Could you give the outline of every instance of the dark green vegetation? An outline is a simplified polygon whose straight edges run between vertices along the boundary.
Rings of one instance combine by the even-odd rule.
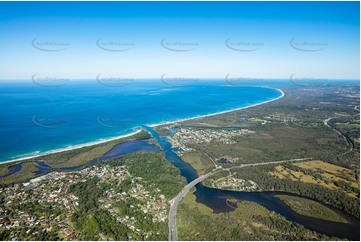
[[[10,185],[0,191],[0,240],[67,240],[71,239],[90,240],[127,240],[132,238],[138,240],[166,240],[168,235],[167,218],[170,200],[186,185],[185,179],[180,176],[180,172],[166,160],[162,152],[149,153],[145,152],[139,152],[100,162],[87,168],[72,172],[54,172],[48,176],[44,176],[35,183],[25,187],[20,184]]]
[[[3,228],[5,227],[0,228],[0,241],[10,240],[10,236],[15,233],[18,234],[18,240],[33,240],[37,241],[52,240],[60,240],[59,234],[54,230],[49,231],[43,227],[38,224],[30,227],[25,225],[23,222],[20,222],[18,227],[14,229],[9,229]],[[1,220],[2,224],[6,224],[12,220],[16,220],[15,217],[20,215],[14,211],[20,210],[24,211],[28,211],[37,217],[46,216],[58,216],[63,212],[59,210],[48,205],[40,204],[36,202],[33,203],[25,202],[21,204],[14,204],[13,206],[14,212],[10,212],[7,216],[2,216]],[[4,197],[1,193],[0,195],[0,207],[1,215],[3,215],[3,211],[5,210]]]
[[[311,157],[334,157],[343,150],[345,144],[342,138],[330,129],[326,127],[301,127],[291,123],[287,125],[277,122],[255,126],[249,129],[257,132],[254,134],[244,135],[233,138],[237,145],[224,144],[216,140],[204,145],[199,148],[200,145],[191,145],[189,146],[197,151],[201,161],[204,156],[203,152],[207,153],[213,160],[219,160],[222,156],[226,155],[237,160],[234,165],[282,160]],[[192,156],[195,156],[194,151]]]
[[[331,171],[332,165],[327,166],[321,163],[323,167],[312,165],[302,167],[295,164],[269,165],[230,170],[231,172],[220,172],[210,177],[215,179],[231,175],[236,178],[255,181],[263,191],[275,190],[288,192],[301,195],[318,201],[322,204],[330,204],[355,216],[360,217],[359,199],[360,195],[359,182],[360,153],[359,108],[359,85],[340,84],[334,85],[324,85],[303,87],[291,85],[279,86],[285,93],[285,98],[266,104],[242,110],[214,116],[187,121],[181,124],[202,127],[206,126],[210,127],[214,126],[221,127],[242,125],[256,133],[234,137],[235,144],[226,144],[215,139],[208,143],[187,145],[195,150],[185,153],[182,157],[196,169],[200,175],[206,173],[214,168],[214,161],[218,161],[221,157],[231,158],[233,164],[224,164],[217,162],[217,165],[227,168],[246,163],[253,163],[282,160],[298,159],[311,157],[315,160],[320,160],[340,167]],[[263,216],[255,215],[252,219],[257,221],[259,232],[252,232],[254,238],[235,231],[234,224],[235,219],[228,214],[226,218],[211,219],[210,215],[205,216],[206,212],[182,205],[183,210],[180,209],[180,220],[183,224],[179,233],[182,239],[205,239],[214,240],[265,239],[269,240],[276,239],[306,239],[298,234],[287,237],[287,233],[279,237],[267,237],[267,233],[271,233],[272,229],[261,230],[270,226],[279,232],[289,229],[295,225],[270,216]],[[313,216],[334,219],[336,219],[317,206],[312,209]],[[289,172],[281,179],[282,173],[275,175],[276,166],[284,167]],[[243,205],[238,204],[238,208],[243,212],[247,211]],[[165,133],[164,129],[172,126],[158,128]],[[347,173],[343,173],[344,168],[350,169]],[[195,223],[186,224],[187,219]],[[250,208],[255,214],[258,209]],[[209,185],[206,179],[203,185]],[[206,234],[210,231],[211,235]]]
[[[92,146],[84,147],[68,151],[51,154],[43,157],[38,157],[40,158],[36,160],[43,160],[48,165],[56,167],[64,167],[78,165],[86,163],[86,162],[100,157],[109,150],[116,145],[124,142],[129,140],[146,139],[151,137],[147,132],[142,130],[142,131],[138,133],[128,137],[122,138],[104,143]]]
[[[131,235],[135,240],[166,240],[168,235],[168,229],[166,221],[161,223],[156,223],[152,222],[152,217],[148,215],[146,219],[143,212],[130,208],[138,205],[139,201],[135,199],[125,200],[114,202],[114,210],[120,216],[134,217],[136,223],[136,227],[146,231],[156,231],[147,237],[141,237],[135,233],[128,227],[116,220],[107,210],[100,206],[99,199],[103,197],[105,192],[111,190],[117,193],[128,193],[131,186],[130,180],[126,180],[119,184],[108,184],[103,183],[99,184],[99,178],[95,177],[84,182],[72,186],[70,190],[79,197],[79,207],[72,217],[72,221],[82,240],[104,240],[104,238],[115,240],[127,240],[127,235]],[[140,177],[141,181],[144,186],[152,195],[157,192],[163,194],[168,199],[172,198],[184,187],[186,183],[185,179],[180,176],[178,170],[167,162],[161,152],[155,153],[137,153],[105,161],[100,165],[119,166],[126,166],[131,174],[135,177]],[[100,234],[104,237],[99,236]]]
[[[358,198],[359,196],[359,186],[358,173],[349,169],[339,166],[321,161],[317,161],[298,162],[290,164],[291,163],[285,163],[281,165],[275,167],[273,171],[269,173],[271,175],[280,179],[283,179],[308,183],[319,185],[328,189],[332,190],[336,190],[344,193],[351,197]]]
[[[346,85],[326,85],[314,87],[282,86],[286,94],[284,98],[264,105],[220,115],[183,122],[184,125],[217,126],[242,125],[255,132],[235,137],[233,144],[225,144],[216,139],[208,143],[189,145],[196,150],[184,153],[183,158],[193,166],[200,175],[206,173],[214,168],[214,162],[223,167],[232,167],[245,163],[254,163],[270,161],[296,159],[308,157],[347,168],[352,172],[346,174],[340,168],[332,173],[320,166],[310,165],[299,166],[295,163],[250,167],[216,173],[212,178],[220,178],[231,174],[233,177],[256,182],[262,190],[274,190],[295,193],[318,201],[322,204],[331,204],[359,218],[359,187],[354,184],[359,184],[359,107],[358,86]],[[106,208],[100,200],[108,197],[110,190],[112,194],[125,193],[126,197],[136,184],[142,184],[152,197],[164,195],[169,202],[185,185],[185,179],[180,176],[179,171],[165,160],[163,154],[158,153],[138,153],[101,162],[95,166],[107,165],[113,167],[126,166],[132,177],[119,182],[103,182],[101,176],[90,178],[71,186],[70,190],[79,197],[79,204],[71,217],[71,225],[79,238],[85,240],[125,240],[130,236],[137,240],[167,240],[167,221],[153,223],[151,215],[147,216],[135,206],[143,205],[144,201],[133,198],[123,200],[109,199],[113,209]],[[331,238],[309,231],[299,224],[291,222],[255,203],[230,201],[238,207],[234,212],[215,214],[206,206],[196,203],[194,195],[188,193],[178,208],[177,222],[179,238],[183,240],[325,240]],[[143,132],[134,136],[102,144],[40,157],[48,166],[63,167],[85,163],[100,156],[117,144],[132,139],[149,138],[149,133]],[[37,169],[33,162],[30,160],[23,163],[27,169],[0,181],[2,183],[21,182],[33,177]],[[117,220],[116,216],[135,218],[135,227],[154,232],[144,235],[137,233],[128,226]],[[24,236],[19,239],[65,239],[55,233],[39,231],[34,237]],[[40,216],[48,210],[35,204],[27,203],[26,208]],[[312,210],[313,215],[326,217],[332,219],[323,208]],[[232,158],[232,164],[222,164],[217,161],[222,157]],[[1,229],[0,239],[8,239],[7,230]],[[156,128],[163,134],[168,134],[169,126]],[[0,165],[0,173],[5,174],[9,164]],[[336,129],[346,137],[347,141],[331,128]],[[307,208],[318,208],[307,202]],[[323,123],[332,116],[328,123],[332,128]],[[278,176],[274,170],[280,165]],[[30,234],[39,228],[35,226]],[[282,173],[286,168],[288,173]],[[241,119],[246,118],[248,123]]]
[[[307,199],[299,197],[283,195],[276,195],[277,199],[278,198],[287,204],[293,210],[297,213],[305,216],[318,218],[331,221],[343,223],[347,223],[347,220],[346,220],[341,217],[336,213],[330,209],[323,205],[317,202]]]
[[[283,217],[275,213],[271,212],[265,208],[255,203],[246,201],[238,202],[230,201],[237,206],[236,210],[228,213],[213,213],[211,209],[195,201],[195,197],[192,193],[188,193],[181,203],[178,209],[177,219],[178,235],[180,240],[231,240],[232,241],[245,240],[326,240],[330,239],[335,240],[335,238],[330,238],[308,230],[299,224],[288,221]]]
[[[38,171],[38,170],[34,162],[29,161],[27,162],[23,162],[22,165],[22,169],[18,172],[14,174],[4,178],[0,178],[0,187],[2,186],[6,186],[6,184],[18,183],[19,182],[25,181],[34,177],[35,172]],[[7,164],[5,164],[1,166],[4,170],[8,170],[7,167],[11,165]],[[5,172],[5,173],[6,174],[8,171]]]
[[[358,124],[359,120],[359,111],[354,107],[359,105],[359,85],[338,84],[336,85],[329,85],[311,86],[306,88],[293,85],[279,86],[286,93],[283,98],[270,103],[234,112],[186,121],[181,124],[196,126],[232,126],[241,125],[257,133],[241,136],[235,138],[236,144],[228,145],[216,140],[203,145],[199,150],[198,156],[202,157],[205,151],[214,161],[225,155],[239,160],[235,164],[282,160],[311,157],[355,169],[359,168],[359,136]],[[339,124],[336,128],[350,138],[356,144],[354,151],[342,156],[338,156],[348,150],[347,144],[344,138],[325,125],[323,121],[331,117],[337,117],[329,122],[344,123],[344,127]],[[248,122],[244,122],[243,118],[247,118]]]
[[[262,190],[268,191],[272,190],[279,191],[284,191],[308,197],[316,200],[326,204],[330,204],[353,215],[359,219],[359,198],[354,198],[347,195],[343,191],[332,190],[316,184],[302,182],[284,179],[280,179],[270,175],[276,165],[266,165],[264,166],[250,167],[239,169],[232,169],[233,177],[247,180],[251,180],[257,183]]]
[[[120,166],[125,165],[129,171],[133,176],[140,177],[145,184],[146,188],[153,189],[158,188],[163,195],[169,200],[174,198],[178,193],[186,184],[185,178],[181,176],[179,170],[169,163],[165,158],[162,152],[147,153],[139,152],[132,154],[123,156],[105,161],[101,163],[101,165]]]
[[[122,138],[104,143],[80,148],[56,153],[42,156],[35,158],[27,160],[21,161],[23,165],[23,169],[19,172],[5,178],[0,178],[0,184],[8,184],[26,181],[31,178],[35,177],[35,173],[38,169],[34,161],[42,161],[49,166],[58,168],[75,166],[85,164],[92,160],[100,157],[116,145],[122,143],[126,141],[132,140],[147,139],[151,137],[147,132],[142,130],[142,131],[131,136]],[[7,173],[8,167],[16,163],[8,163],[0,165],[0,175]]]
[[[206,154],[205,152],[210,152],[208,151],[204,151],[204,149],[201,150],[198,146],[196,151],[190,151],[185,153],[181,156],[184,161],[192,165],[193,168],[197,171],[198,175],[202,175],[212,171],[214,168],[214,164]]]
[[[45,230],[44,230],[39,226],[35,226],[29,230],[29,232],[30,234],[34,234],[32,233],[37,232],[37,234],[32,236],[30,236],[26,233],[28,230],[27,230],[24,228],[19,228],[18,230],[20,234],[19,238],[24,238],[23,240],[27,239],[33,241],[54,241],[61,240],[56,232],[48,232]],[[8,230],[0,230],[0,240],[5,241],[6,241],[10,234],[10,231]]]
[[[154,128],[157,133],[162,136],[167,136],[169,133],[168,129],[163,127],[164,126],[157,126]]]
[[[79,231],[82,240],[99,240],[99,235],[102,234],[108,238],[115,240],[126,240],[126,234],[132,232],[129,228],[115,220],[106,209],[98,208],[98,199],[101,198],[104,192],[107,188],[103,186],[98,186],[98,181],[99,179],[95,177],[90,179],[86,181],[75,185],[69,189],[76,194],[79,198],[79,208],[73,213],[72,217],[72,221],[75,225],[76,230]]]

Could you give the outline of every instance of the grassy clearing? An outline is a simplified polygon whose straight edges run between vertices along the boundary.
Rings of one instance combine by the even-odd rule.
[[[358,183],[355,172],[349,169],[345,168],[335,165],[318,160],[313,161],[296,163],[294,164],[297,166],[307,169],[314,169],[325,172],[325,175],[329,175],[334,177],[336,179],[351,181],[355,187],[358,187]]]
[[[294,181],[298,181],[320,185],[329,189],[333,190],[337,190],[344,191],[348,195],[354,197],[358,197],[359,191],[359,184],[357,174],[353,171],[349,169],[339,166],[328,163],[318,160],[302,162],[295,163],[291,166],[282,165],[276,166],[270,174],[280,179],[286,179]]]
[[[315,201],[310,200],[305,198],[298,197],[285,195],[278,195],[274,196],[276,197],[284,202],[293,210],[298,214],[310,217],[317,218],[330,221],[342,223],[347,223],[347,220],[346,220],[340,216],[338,214],[327,207]]]
[[[198,175],[202,175],[207,173],[214,169],[214,164],[210,159],[199,152],[188,152],[184,154],[183,153],[182,158],[183,160],[188,163],[197,171]]]

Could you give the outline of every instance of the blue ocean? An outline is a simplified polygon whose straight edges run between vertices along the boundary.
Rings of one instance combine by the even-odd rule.
[[[0,161],[6,161],[45,153],[54,150],[106,139],[131,133],[139,130],[141,125],[149,125],[189,118],[235,109],[270,100],[278,97],[282,94],[275,89],[260,87],[229,85],[223,81],[203,80],[195,84],[173,85],[157,80],[130,81],[121,85],[105,85],[96,81],[86,80],[65,82],[55,85],[44,85],[30,81],[25,82],[0,82]]]

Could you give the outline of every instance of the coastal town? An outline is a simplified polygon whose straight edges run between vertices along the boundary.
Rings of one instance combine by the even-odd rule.
[[[211,178],[207,180],[205,184],[210,187],[219,189],[235,191],[261,191],[261,190],[258,184],[251,180],[247,180],[235,178],[234,178],[231,173],[229,176],[218,178],[220,179],[213,179]]]
[[[236,142],[232,138],[242,135],[253,134],[256,132],[245,128],[243,129],[212,129],[208,128],[204,129],[188,128],[179,128],[174,135],[170,139],[170,143],[171,141],[173,147],[178,147],[185,151],[190,151],[194,149],[189,146],[192,144],[209,143],[215,141],[225,144],[235,144]]]
[[[10,240],[18,240],[31,239],[33,240],[50,239],[80,240],[81,236],[75,227],[72,221],[72,215],[82,205],[77,195],[72,191],[72,186],[93,178],[99,179],[97,186],[105,186],[109,188],[102,195],[98,200],[98,209],[106,211],[118,221],[129,229],[128,239],[132,240],[132,233],[141,235],[146,238],[153,233],[158,233],[153,231],[144,229],[141,225],[142,221],[138,221],[134,214],[142,214],[144,220],[148,219],[153,223],[165,223],[168,205],[164,195],[161,194],[159,189],[155,188],[152,192],[146,190],[142,183],[142,178],[132,176],[125,166],[112,166],[104,165],[102,166],[95,166],[78,171],[66,172],[53,172],[40,177],[35,178],[22,184],[17,184],[0,189],[2,204],[0,208],[0,228],[6,229],[7,233],[6,238]],[[128,214],[120,212],[120,204],[126,204],[129,208]],[[126,182],[128,190],[119,193],[119,187],[123,186]],[[99,239],[106,239],[105,237]]]

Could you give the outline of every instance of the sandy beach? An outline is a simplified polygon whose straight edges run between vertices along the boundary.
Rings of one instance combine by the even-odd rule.
[[[105,139],[88,143],[71,146],[66,148],[62,148],[40,153],[36,155],[19,158],[0,162],[0,164],[13,163],[30,159],[40,157],[46,155],[77,149],[81,148],[100,144],[105,143],[122,138],[125,138],[141,132],[141,127],[140,129],[128,134],[123,135]],[[282,98],[285,94],[284,93],[281,89],[275,88],[265,87],[261,87],[264,88],[275,89],[281,93],[281,96],[278,97],[267,101],[246,106],[239,108],[223,111],[209,114],[196,116],[190,118],[180,119],[172,121],[163,122],[155,124],[150,124],[146,126],[154,127],[153,128],[158,126],[191,120],[223,114],[241,110],[257,106],[271,102],[275,101]]]
[[[72,150],[90,146],[96,145],[109,142],[115,140],[131,136],[141,132],[141,129],[140,129],[131,133],[102,140],[98,141],[91,142],[83,144],[76,145],[65,148],[62,148],[49,151],[32,156],[22,157],[23,158],[14,159],[6,161],[0,162],[0,166],[2,164],[8,163],[21,161],[25,160],[39,157],[50,154]]]
[[[210,114],[196,116],[196,117],[189,118],[176,120],[172,121],[164,122],[161,123],[148,125],[148,126],[153,127],[170,124],[178,122],[180,122],[197,119],[200,118],[208,117],[223,114],[228,113],[245,109],[257,106],[271,102],[275,101],[285,96],[284,92],[280,89],[276,88],[271,88],[269,89],[274,89],[279,91],[281,94],[282,95],[278,97],[270,100],[259,103],[254,104],[246,106],[239,108],[223,111]],[[261,87],[264,88],[270,88],[268,87]]]

